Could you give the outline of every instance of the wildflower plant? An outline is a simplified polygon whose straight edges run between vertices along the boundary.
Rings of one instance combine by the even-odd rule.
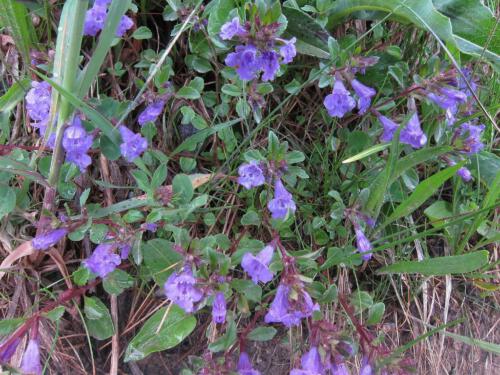
[[[169,365],[169,373],[258,375],[277,365],[274,357],[256,360],[260,344],[286,349],[284,374],[403,374],[416,370],[418,359],[409,349],[438,331],[462,325],[462,319],[429,329],[427,314],[416,330],[400,319],[396,328],[425,333],[406,342],[397,342],[405,336],[388,328],[400,311],[423,311],[419,301],[446,275],[446,290],[477,290],[474,300],[491,298],[489,254],[498,238],[497,209],[500,180],[494,107],[498,95],[488,95],[488,83],[478,71],[494,76],[499,63],[494,46],[476,49],[492,16],[484,5],[469,5],[485,22],[459,30],[462,17],[451,17],[445,6],[426,1],[418,4],[387,1],[387,10],[416,30],[412,37],[402,36],[404,27],[373,10],[377,2],[291,1],[196,1],[138,2],[115,0],[71,0],[38,6],[0,1],[0,12],[13,15],[11,20],[0,14],[10,68],[1,60],[9,88],[0,87],[0,220],[2,225],[0,279],[7,306],[0,322],[0,363],[28,374],[65,373],[78,366],[84,372],[128,372],[128,363],[154,360],[159,352],[184,353]],[[89,360],[54,360],[56,353],[73,358],[66,341],[89,352]],[[419,36],[435,41],[415,52]],[[451,335],[468,344],[477,342],[458,331]],[[352,28],[345,16],[367,18]]]

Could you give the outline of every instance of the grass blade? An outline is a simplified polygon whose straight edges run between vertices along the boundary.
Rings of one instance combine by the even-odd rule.
[[[92,55],[91,59],[85,67],[78,81],[77,87],[78,97],[83,98],[87,93],[98,73],[115,37],[117,27],[121,18],[129,7],[132,0],[113,0],[112,4],[111,4],[104,28],[100,34],[97,46]]]
[[[437,173],[423,181],[416,187],[414,192],[397,207],[394,211],[379,228],[380,230],[401,217],[409,215],[418,208],[429,198],[434,194],[441,185],[454,175],[463,164],[462,162],[454,166],[445,169]]]

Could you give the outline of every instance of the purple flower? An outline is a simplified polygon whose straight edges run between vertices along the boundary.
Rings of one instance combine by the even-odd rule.
[[[54,245],[60,241],[68,232],[68,230],[64,228],[60,228],[51,231],[47,233],[38,235],[32,240],[32,245],[35,250],[46,250]]]
[[[477,92],[477,84],[473,78],[471,69],[467,68],[463,68],[462,71],[465,77],[465,79],[461,76],[463,75],[458,75],[458,80],[457,85],[460,90],[465,91],[465,93],[468,97],[472,95],[466,83],[466,79],[469,84],[474,92]]]
[[[483,149],[484,145],[481,141],[481,137],[482,133],[485,128],[485,125],[473,125],[470,123],[465,123],[461,125],[458,132],[460,136],[465,137],[462,144],[462,148],[460,152],[470,155],[477,153]]]
[[[349,371],[348,371],[347,367],[344,362],[341,362],[337,363],[333,363],[331,366],[331,374],[334,375],[349,375]]]
[[[134,23],[132,19],[129,17],[125,15],[123,15],[120,20],[117,28],[116,35],[118,37],[122,37],[129,29],[133,27]]]
[[[107,4],[103,4],[106,2],[96,2],[86,13],[84,25],[84,29],[83,31],[84,35],[92,36],[96,36],[98,32],[102,30],[104,26],[107,15]]]
[[[275,298],[271,304],[268,312],[265,317],[265,323],[281,323],[288,327],[300,324],[301,319],[309,317],[312,315],[313,311],[319,310],[319,304],[314,304],[309,294],[302,288],[296,291],[296,297],[293,299],[290,298],[291,291],[291,287],[282,283],[278,286]]]
[[[447,124],[452,125],[455,121],[455,115],[458,110],[459,105],[466,102],[467,98],[466,94],[460,91],[451,88],[441,87],[438,93],[428,93],[427,97],[437,105],[446,111]]]
[[[241,265],[244,270],[251,276],[253,282],[256,284],[260,281],[264,283],[271,281],[273,277],[273,273],[269,269],[269,265],[273,256],[274,250],[273,246],[267,245],[255,256],[249,252],[245,254],[242,259]]]
[[[34,339],[30,339],[22,359],[21,370],[26,374],[33,374],[37,375],[42,374],[42,367],[40,359],[40,353],[38,340]]]
[[[66,129],[64,133],[62,144],[66,152],[66,160],[75,164],[79,167],[81,172],[83,173],[87,167],[87,166],[91,164],[91,158],[86,153],[92,145],[93,141],[93,137],[86,132],[82,125],[79,116],[74,117],[73,124]]]
[[[287,215],[289,213],[293,214],[296,210],[296,205],[293,199],[292,194],[287,191],[280,179],[278,179],[275,184],[275,190],[273,199],[269,201],[267,206],[271,213],[273,219],[284,219]]]
[[[260,371],[253,369],[253,368],[248,355],[246,352],[241,352],[240,355],[237,367],[238,373],[240,375],[261,375]]]
[[[324,104],[330,116],[342,118],[345,114],[353,109],[356,105],[356,103],[349,92],[346,89],[343,83],[340,79],[337,79],[334,84],[333,92],[325,97]]]
[[[362,366],[360,370],[360,375],[372,375],[373,373],[372,367],[371,366],[369,362],[367,357],[364,357],[362,361]]]
[[[215,323],[223,324],[225,322],[226,318],[226,299],[225,301],[224,293],[220,292],[217,292],[214,299],[212,309],[212,321]]]
[[[16,338],[6,346],[4,347],[5,342],[1,343],[0,344],[1,348],[2,346],[2,350],[0,353],[0,364],[8,363],[16,351],[17,348],[20,342],[20,338]]]
[[[40,82],[34,81],[31,83],[31,87],[26,96],[26,106],[29,117],[34,121],[30,124],[34,127],[38,128],[41,136],[43,136],[45,132],[50,116],[51,100],[52,100],[51,93],[51,86],[46,82]]]
[[[286,40],[284,45],[280,47],[279,52],[282,58],[282,63],[287,64],[291,62],[296,55],[296,47],[295,49],[296,38],[294,37],[288,41],[287,42]]]
[[[165,101],[161,100],[159,100],[147,106],[143,112],[141,112],[138,118],[139,125],[143,126],[145,123],[150,122],[155,122],[158,117],[163,111],[163,109],[165,105]]]
[[[154,233],[157,231],[158,227],[159,226],[155,223],[146,223],[145,222],[144,227],[146,230],[151,232]]]
[[[94,251],[92,255],[87,259],[83,261],[83,264],[88,270],[102,278],[105,278],[109,273],[113,272],[116,268],[121,262],[121,257],[117,254],[113,253],[116,247],[116,244],[108,243],[104,243],[97,246]]]
[[[272,50],[270,50],[262,53],[260,60],[260,67],[263,71],[262,78],[263,81],[269,81],[274,79],[278,70],[280,66],[279,61],[279,54]]]
[[[123,243],[118,246],[119,248],[120,254],[120,258],[123,260],[127,259],[129,255],[131,250],[132,250],[132,246],[130,244],[126,243]]]
[[[148,146],[147,140],[137,133],[135,133],[130,130],[123,125],[119,127],[119,130],[123,141],[120,145],[120,150],[121,154],[127,161],[131,162],[141,155],[147,148]]]
[[[424,146],[427,142],[427,138],[425,134],[422,130],[420,124],[417,113],[414,113],[406,125],[400,133],[400,142],[411,145],[414,148],[420,148]]]
[[[238,36],[242,36],[246,34],[246,30],[242,26],[238,17],[234,17],[231,21],[226,22],[221,28],[221,30],[219,34],[221,38],[221,39],[226,40],[232,39],[235,35]]]
[[[376,94],[376,91],[372,88],[362,84],[362,83],[355,79],[351,80],[351,85],[355,92],[358,97],[358,108],[360,114],[364,114],[370,106],[371,102],[371,98]]]
[[[239,184],[243,186],[247,189],[251,189],[259,186],[265,184],[265,178],[264,173],[262,169],[257,161],[250,161],[249,163],[243,164],[238,168],[238,172],[239,176],[237,180]]]
[[[313,346],[310,351],[304,354],[301,359],[301,363],[302,369],[293,369],[289,375],[321,375],[325,373],[325,370],[321,362],[321,358],[319,353],[317,347]]]
[[[384,142],[388,142],[392,141],[394,134],[399,126],[398,124],[394,122],[390,119],[382,115],[378,115],[378,119],[381,123],[383,127],[383,132],[380,138],[380,140]]]
[[[196,280],[189,265],[185,266],[184,270],[180,273],[175,272],[171,274],[165,283],[164,286],[165,293],[168,299],[175,303],[183,309],[184,309],[186,313],[191,313],[195,311],[195,307],[194,304],[203,298],[203,292],[196,287]]]
[[[235,68],[241,80],[251,80],[257,77],[258,73],[261,68],[261,59],[259,55],[259,52],[255,46],[248,44],[250,45],[240,45],[235,47],[235,52],[228,54],[225,60],[225,63],[227,66]],[[271,67],[268,67],[269,72]]]
[[[464,182],[469,182],[472,178],[472,176],[470,170],[465,167],[461,167],[457,172],[457,175],[461,177]]]
[[[372,250],[372,246],[371,244],[365,235],[362,229],[358,226],[356,226],[355,229],[357,248],[357,249],[359,253],[363,254],[363,260],[367,260],[371,259],[372,255],[371,250]]]

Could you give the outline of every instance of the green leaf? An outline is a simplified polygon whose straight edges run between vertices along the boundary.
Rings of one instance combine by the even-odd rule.
[[[199,99],[201,97],[200,92],[193,88],[188,86],[185,86],[178,90],[176,94],[176,97],[181,98],[193,100]]]
[[[63,306],[58,306],[52,310],[43,314],[44,317],[54,322],[60,319],[63,315],[65,311],[65,307]]]
[[[438,37],[447,43],[457,47],[460,51],[478,56],[483,56],[498,69],[500,68],[500,58],[498,54],[498,37],[489,50],[484,48],[485,44],[476,44],[480,41],[484,41],[492,29],[491,25],[495,22],[485,9],[479,10],[479,5],[474,6],[472,14],[470,10],[471,4],[477,2],[469,0],[408,0],[404,1],[398,0],[337,0],[330,10],[329,22],[338,23],[344,18],[353,12],[368,11],[374,10],[389,13],[397,20],[408,21],[425,30],[431,30]],[[438,11],[450,12],[452,20]],[[378,12],[371,12],[376,16]],[[433,2],[437,4],[437,10]]]
[[[90,228],[90,233],[89,231],[90,236],[90,240],[95,244],[99,244],[103,242],[108,232],[108,226],[104,224],[93,224]]]
[[[251,225],[259,226],[261,223],[261,219],[257,212],[250,210],[244,214],[241,218],[241,224],[246,226]]]
[[[193,197],[194,193],[194,189],[191,180],[187,175],[183,174],[177,174],[174,178],[172,184],[173,192],[175,197],[182,203],[188,203]]]
[[[151,187],[155,190],[161,186],[165,181],[167,177],[167,166],[165,163],[161,163],[155,171],[152,178],[151,183]]]
[[[286,6],[284,6],[282,10],[283,14],[287,18],[288,22],[286,33],[287,37],[297,37],[296,48],[299,53],[300,53],[325,59],[330,59],[328,44],[329,33],[311,17],[311,16],[299,9]]]
[[[433,258],[420,261],[401,261],[385,267],[384,267],[376,272],[380,274],[395,273],[416,273],[428,276],[440,276],[450,274],[461,274],[474,271],[482,267],[488,263],[489,252],[485,250],[460,255],[440,257]]]
[[[358,313],[372,306],[373,304],[373,300],[370,294],[364,291],[362,291],[356,290],[351,296],[351,303],[355,308]]]
[[[227,350],[236,340],[237,336],[237,328],[233,319],[227,323],[226,327],[226,331],[224,335],[212,343],[207,346],[209,350],[216,353]]]
[[[140,27],[136,29],[132,35],[132,39],[133,38],[137,40],[141,40],[148,39],[152,38],[152,33],[150,29],[148,27],[144,26],[140,26]]]
[[[4,95],[0,96],[0,112],[9,112],[24,98],[26,93],[30,88],[30,79],[25,78],[18,81],[14,82]]]
[[[236,290],[239,293],[244,296],[249,300],[258,303],[261,301],[262,295],[262,288],[258,285],[254,284],[252,281],[248,280],[237,279],[233,279],[230,284],[232,288]]]
[[[479,152],[471,157],[471,165],[469,168],[474,174],[483,181],[486,186],[491,186],[493,183],[496,176],[500,170],[500,157],[492,153],[484,151]]]
[[[468,345],[474,346],[486,351],[499,355],[500,355],[500,345],[498,344],[488,342],[460,335],[446,331],[442,332],[447,336],[464,343]]]
[[[99,340],[103,340],[112,336],[115,332],[114,327],[108,308],[96,297],[84,297],[84,305],[85,321],[90,335]]]
[[[438,226],[443,224],[442,219],[449,218],[453,216],[452,208],[450,203],[445,201],[440,200],[435,202],[424,210],[424,214],[431,220],[433,226]]]
[[[277,332],[277,330],[273,327],[258,327],[254,329],[248,334],[247,339],[254,341],[268,341],[272,339],[273,339]]]
[[[72,279],[75,284],[79,286],[81,286],[85,285],[88,281],[90,277],[90,271],[85,267],[80,267],[72,273]]]
[[[229,16],[230,12],[234,9],[235,5],[233,0],[217,0],[213,2],[213,6],[209,14],[208,21],[207,30],[210,36],[214,36],[219,34],[221,28],[224,23],[229,20]]]
[[[440,186],[450,178],[455,175],[457,171],[463,164],[463,162],[445,169],[437,173],[423,181],[419,184],[411,195],[401,203],[385,221],[382,225],[381,228],[386,226],[399,218],[409,215],[418,208],[437,191]]]
[[[371,325],[378,324],[382,320],[385,310],[385,304],[381,302],[379,302],[374,304],[369,308],[368,313],[368,318],[366,322],[367,325]]]
[[[152,353],[161,351],[175,347],[180,343],[195,329],[197,321],[194,316],[187,315],[181,308],[172,304],[169,308],[161,308],[147,320],[137,335],[132,339],[127,348],[125,354],[125,362],[142,360]]]
[[[224,84],[221,89],[224,94],[235,97],[240,97],[242,94],[242,90],[237,86],[233,84]]]
[[[170,157],[180,152],[192,149],[199,143],[203,142],[207,138],[216,133],[234,125],[241,122],[241,119],[236,119],[230,121],[215,125],[215,126],[203,129],[197,132],[189,137],[174,150],[170,155]]]
[[[4,185],[0,185],[0,219],[7,215],[15,209],[16,203],[16,195],[15,191],[11,187]]]
[[[31,60],[30,57],[30,50],[33,46],[33,41],[35,34],[32,21],[29,13],[24,4],[18,1],[6,0],[0,0],[0,23],[2,28],[6,27],[10,29],[10,34],[14,40],[16,49],[21,53],[24,61],[24,66],[29,66]]]
[[[19,317],[21,318],[17,318],[0,320],[0,336],[4,336],[8,335],[16,330],[22,323],[26,321],[26,320],[27,319]]]
[[[108,274],[103,281],[103,287],[107,293],[114,295],[118,295],[122,293],[126,289],[132,287],[134,284],[134,278],[124,271],[119,269],[115,269],[112,273]]]
[[[175,269],[175,265],[183,260],[182,255],[172,249],[173,243],[163,239],[153,239],[144,244],[142,250],[145,264],[151,275],[158,285],[163,286],[163,285],[168,277]]]

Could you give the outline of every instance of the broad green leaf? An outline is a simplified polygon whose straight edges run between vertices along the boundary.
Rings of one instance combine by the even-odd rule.
[[[208,17],[208,21],[207,30],[210,36],[218,35],[223,24],[227,21],[229,21],[229,15],[231,11],[235,8],[234,0],[215,0],[211,9]]]
[[[158,285],[163,286],[168,276],[175,271],[175,265],[180,263],[183,258],[181,254],[173,250],[173,243],[163,239],[153,239],[144,244],[142,248],[144,262],[152,277]]]
[[[59,306],[48,312],[43,314],[44,317],[54,322],[60,319],[63,315],[65,311],[65,307],[63,306]]]
[[[113,323],[108,308],[96,297],[84,297],[84,305],[85,321],[90,335],[99,340],[103,340],[112,336],[115,332]]]
[[[452,208],[450,203],[445,201],[440,200],[434,202],[431,206],[427,207],[424,211],[425,214],[429,219],[432,223],[433,226],[437,226],[443,224],[442,219],[449,218],[453,216]]]
[[[329,33],[309,15],[301,10],[292,7],[284,6],[282,10],[288,21],[286,33],[287,37],[297,37],[296,48],[299,53],[305,54],[325,59],[330,58],[328,43]]]
[[[378,324],[382,320],[385,310],[385,304],[381,302],[378,302],[369,307],[368,314],[368,318],[366,322],[367,325],[371,325]]]
[[[152,38],[152,33],[150,29],[146,26],[140,26],[140,27],[136,29],[132,35],[132,39],[133,38],[137,40],[149,39]]]
[[[126,350],[124,360],[125,362],[141,360],[151,354],[157,352],[172,348],[176,346],[180,343],[195,329],[197,321],[194,316],[187,315],[181,308],[175,305],[168,306],[160,309],[148,319],[139,332],[130,342]]]
[[[0,219],[7,215],[15,209],[16,203],[16,195],[15,191],[11,187],[4,185],[0,185]]]
[[[399,205],[380,227],[384,227],[396,220],[410,214],[418,208],[440,188],[448,179],[452,177],[463,164],[463,162],[445,169],[437,173],[423,181],[418,185],[413,193]]]
[[[273,339],[277,332],[277,330],[273,327],[265,327],[261,326],[263,327],[258,327],[254,329],[248,334],[247,339],[254,341],[268,341],[272,339]]]
[[[187,175],[183,174],[177,174],[174,178],[172,184],[173,192],[175,197],[182,203],[188,203],[193,197],[194,193],[194,189],[190,179]]]
[[[132,287],[134,284],[134,278],[124,271],[119,269],[115,269],[112,273],[108,274],[103,281],[103,287],[107,293],[114,295],[118,295],[122,293],[126,289]]]
[[[474,271],[482,267],[488,263],[489,252],[485,250],[479,251],[461,255],[437,257],[420,261],[401,261],[382,268],[376,272],[380,274],[395,273],[412,273],[421,274],[427,276],[440,276],[450,274],[461,274]]]
[[[16,318],[0,320],[0,335],[3,336],[10,334],[10,333],[15,331],[15,330],[27,319],[19,317],[21,318]]]
[[[248,280],[237,279],[233,279],[230,284],[232,288],[236,290],[239,293],[245,296],[249,300],[258,303],[261,301],[262,295],[262,288],[258,285],[254,284],[252,281]]]
[[[491,186],[493,183],[496,176],[500,170],[500,157],[492,153],[486,151],[482,151],[476,154],[471,157],[471,163],[470,167],[468,166],[472,173],[483,181],[486,186]]]
[[[201,97],[200,92],[193,88],[189,86],[185,86],[178,90],[176,94],[176,97],[181,98],[193,100],[199,99]]]

